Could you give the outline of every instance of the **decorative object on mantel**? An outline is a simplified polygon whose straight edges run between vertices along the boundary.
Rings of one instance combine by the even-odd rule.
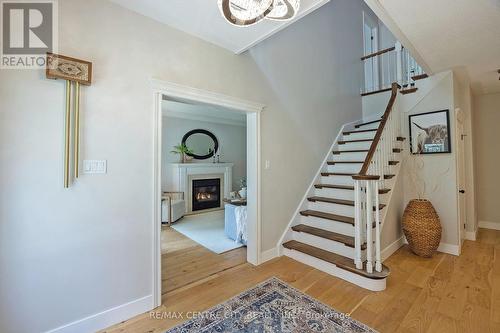
[[[409,202],[404,212],[402,221],[403,231],[408,242],[410,249],[416,254],[423,257],[432,257],[439,246],[441,240],[442,230],[439,217],[430,201],[423,199],[414,199]]]
[[[238,192],[241,198],[245,198],[246,200],[247,194],[247,182],[246,177],[242,177],[240,180],[241,190]]]
[[[174,145],[174,150],[171,151],[171,153],[180,155],[180,163],[186,163],[190,161],[191,160],[187,158],[187,155],[192,154],[192,149],[188,148],[185,143],[181,143],[175,146]]]
[[[80,140],[80,84],[85,85],[91,85],[92,73],[92,63],[87,61],[61,55],[51,53],[47,53],[47,58],[46,77],[50,79],[61,79],[66,80],[65,140],[64,145],[64,188],[69,188],[70,184],[70,167],[71,123],[71,108],[72,92],[74,92],[74,118],[73,122],[74,126],[73,131],[73,173],[75,178],[79,178]]]
[[[293,19],[297,14],[300,6],[300,0],[226,0],[218,0],[219,9],[223,17],[230,23],[236,26],[241,27],[249,26],[259,22],[264,18],[272,20],[284,21]]]
[[[198,316],[167,331],[164,333],[182,333],[217,332],[221,333],[238,332],[306,332],[329,333],[351,332],[362,333],[376,333],[372,329],[365,325],[305,294],[275,277],[268,280],[236,296],[225,302],[205,311],[202,316]]]

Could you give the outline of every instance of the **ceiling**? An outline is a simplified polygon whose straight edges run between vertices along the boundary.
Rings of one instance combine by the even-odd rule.
[[[379,5],[383,8],[420,55],[434,74],[444,70],[452,69],[466,78],[470,79],[474,92],[479,94],[494,93],[500,92],[500,83],[498,69],[500,69],[500,0],[424,0],[412,1],[390,0],[378,0]]]
[[[231,51],[237,54],[242,53],[254,45],[267,38],[297,20],[330,1],[331,0],[301,0],[301,5],[298,16],[293,20],[286,22],[280,22],[264,20],[252,26],[243,28],[230,25],[220,14],[216,0],[110,0],[113,2],[136,12],[193,35]]]
[[[246,114],[239,112],[226,110],[220,107],[211,106],[200,104],[191,104],[177,101],[163,100],[162,103],[162,117],[169,117],[194,120],[230,125],[241,126],[246,126]]]

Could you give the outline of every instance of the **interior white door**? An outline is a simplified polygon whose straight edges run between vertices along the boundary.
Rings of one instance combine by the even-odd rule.
[[[363,31],[364,51],[364,55],[368,55],[374,53],[378,51],[378,24],[372,20],[369,16],[363,13]],[[378,57],[372,57],[364,61],[365,83],[365,92],[374,91],[380,89],[379,85],[378,62]]]
[[[465,168],[465,139],[466,135],[464,129],[464,121],[465,115],[463,111],[459,109],[455,109],[456,121],[456,145],[457,149],[456,153],[457,157],[457,168],[458,200],[459,230],[461,243],[465,240],[466,219],[466,191]]]

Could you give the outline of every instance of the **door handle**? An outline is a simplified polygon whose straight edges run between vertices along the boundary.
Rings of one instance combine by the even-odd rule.
[[[464,194],[465,192],[465,190],[459,190],[459,194],[460,193]]]

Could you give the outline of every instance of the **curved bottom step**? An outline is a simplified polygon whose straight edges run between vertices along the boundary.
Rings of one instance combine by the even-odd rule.
[[[382,272],[367,273],[365,270],[356,269],[353,260],[343,256],[317,248],[313,246],[296,241],[290,241],[283,244],[284,250],[284,254],[289,257],[310,266],[329,274],[340,278],[366,289],[373,291],[380,291],[385,290],[387,277],[390,273],[389,268],[383,265]]]

